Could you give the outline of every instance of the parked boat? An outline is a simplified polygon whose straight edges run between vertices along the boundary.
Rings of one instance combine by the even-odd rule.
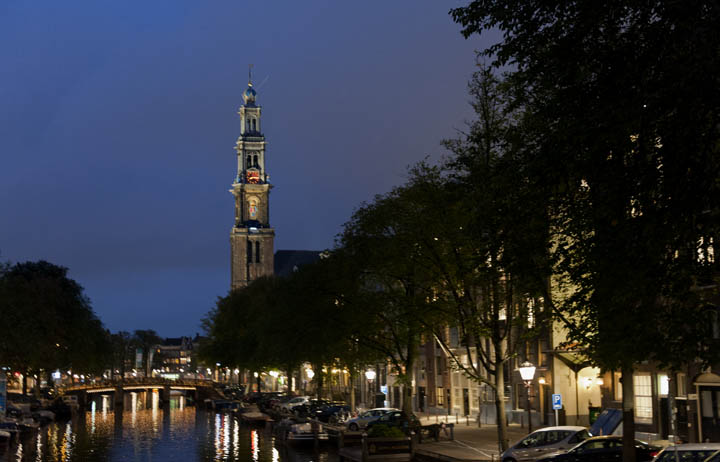
[[[225,413],[236,412],[240,411],[242,408],[242,404],[240,401],[232,400],[212,400],[212,408],[217,412],[221,412]]]
[[[240,417],[241,421],[247,424],[263,424],[267,422],[270,418],[266,413],[260,412],[259,408],[255,404],[240,410]]]
[[[21,432],[20,428],[16,422],[10,421],[4,421],[0,423],[0,431],[3,431],[9,434],[12,440],[17,440]]]
[[[320,422],[314,421],[299,421],[292,419],[284,419],[275,427],[275,432],[280,440],[289,443],[313,442],[317,439],[321,443],[329,440],[329,436]]]
[[[42,409],[37,411],[32,414],[33,419],[37,421],[41,425],[45,425],[55,420],[55,413],[49,410],[44,410]]]

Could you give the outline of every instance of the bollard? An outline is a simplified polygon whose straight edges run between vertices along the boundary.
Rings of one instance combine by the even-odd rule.
[[[471,425],[469,423],[469,415],[466,415],[466,426],[467,426]]]
[[[459,422],[459,414],[456,413],[456,422],[454,423],[458,424]]]

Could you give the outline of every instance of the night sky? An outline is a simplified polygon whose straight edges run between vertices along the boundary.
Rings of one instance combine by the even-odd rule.
[[[334,1],[108,1],[2,0],[0,10],[0,259],[13,262],[44,259],[69,268],[69,274],[84,287],[96,313],[110,330],[154,329],[164,336],[195,335],[201,319],[229,289],[229,232],[233,222],[233,198],[228,191],[236,173],[235,142],[239,134],[238,108],[248,79],[248,63],[254,64],[253,78],[263,112],[263,131],[268,142],[267,159],[271,183],[271,224],[276,230],[275,249],[320,250],[333,247],[334,237],[359,204],[404,182],[407,166],[426,157],[442,158],[441,139],[454,137],[472,117],[466,86],[474,67],[475,51],[484,45],[478,36],[465,41],[447,11],[466,2],[427,0],[348,2]]]

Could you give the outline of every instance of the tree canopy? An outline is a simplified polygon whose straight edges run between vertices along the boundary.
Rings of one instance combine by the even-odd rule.
[[[95,315],[81,286],[67,276],[67,269],[45,261],[16,263],[0,275],[0,316],[3,320],[0,326],[0,361],[3,365],[25,372],[51,371],[57,369],[66,370],[71,369],[78,373],[100,373],[108,362],[111,352],[108,333]]]
[[[584,344],[593,362],[606,369],[623,369],[625,391],[626,437],[632,432],[632,370],[636,362],[650,360],[673,367],[687,362],[687,357],[714,361],[718,350],[707,320],[707,294],[717,293],[717,285],[707,283],[718,273],[709,248],[717,241],[720,229],[720,155],[720,37],[717,33],[720,9],[716,1],[553,2],[480,0],[450,11],[467,36],[494,28],[501,30],[503,39],[483,52],[507,72],[509,104],[519,113],[519,125],[527,142],[522,159],[532,177],[545,179],[540,190],[548,199],[554,281],[564,296],[553,301],[572,338]]]

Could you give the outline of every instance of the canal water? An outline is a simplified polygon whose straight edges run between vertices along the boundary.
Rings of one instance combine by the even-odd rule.
[[[228,414],[218,414],[193,407],[184,407],[173,401],[169,409],[155,406],[148,409],[133,408],[117,412],[96,410],[95,406],[88,412],[75,416],[71,421],[51,423],[8,447],[0,449],[0,461],[70,462],[139,461],[156,462],[231,461],[254,462],[335,462],[339,459],[333,447],[321,447],[320,451],[315,452],[312,447],[291,448],[274,439],[272,433],[262,428],[249,427],[240,423],[235,416]]]

